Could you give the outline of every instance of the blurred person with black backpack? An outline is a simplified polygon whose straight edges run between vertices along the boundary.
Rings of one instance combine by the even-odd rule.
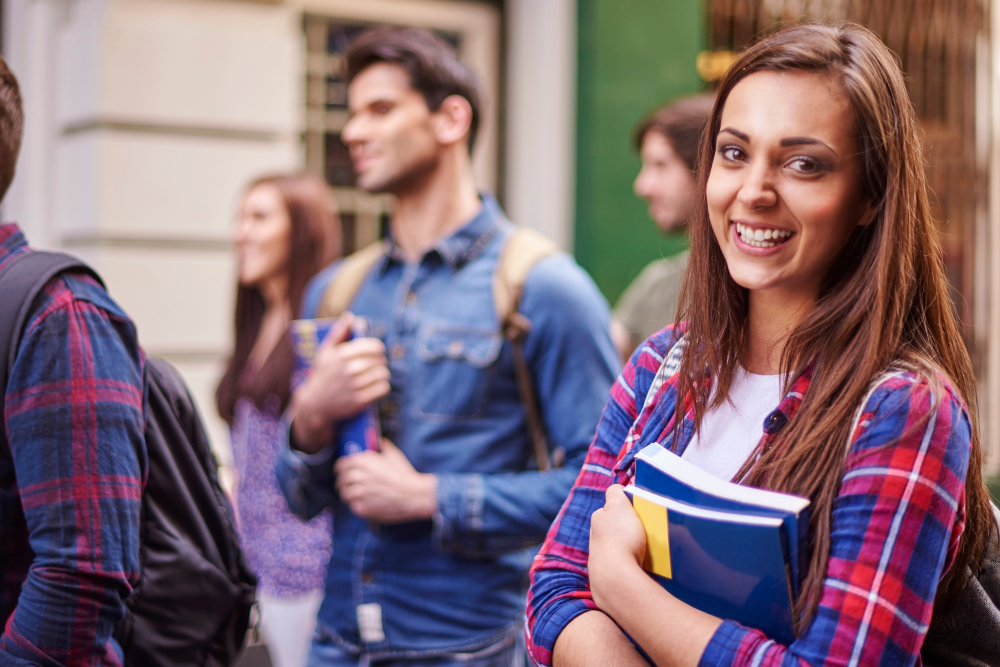
[[[261,610],[261,634],[275,667],[304,667],[314,628],[330,554],[331,527],[328,513],[305,522],[291,514],[278,486],[274,472],[283,438],[281,416],[289,401],[295,356],[287,329],[294,312],[298,312],[307,282],[337,255],[340,243],[340,226],[332,191],[325,181],[314,175],[300,173],[265,176],[249,184],[242,199],[235,234],[239,271],[235,318],[235,347],[217,391],[217,409],[230,426],[236,474],[235,497],[242,545],[259,580],[258,599]]]
[[[16,224],[0,224],[0,381],[5,429],[0,431],[0,614],[5,623],[0,642],[0,665],[191,667],[224,667],[237,658],[246,634],[256,583],[239,550],[228,501],[218,483],[215,460],[191,396],[177,372],[164,361],[144,358],[133,322],[109,296],[97,274],[73,256],[32,250]],[[20,146],[23,116],[18,82],[0,57],[0,197],[9,189]]]

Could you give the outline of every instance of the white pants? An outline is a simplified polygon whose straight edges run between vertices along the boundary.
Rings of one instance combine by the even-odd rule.
[[[304,595],[290,598],[275,597],[265,594],[257,594],[261,614],[260,627],[262,638],[267,647],[274,667],[305,667],[310,647],[316,627],[318,609],[323,598],[323,590],[317,590]]]

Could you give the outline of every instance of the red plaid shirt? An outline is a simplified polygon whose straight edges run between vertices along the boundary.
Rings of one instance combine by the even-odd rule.
[[[0,434],[0,617],[6,621],[0,641],[0,665],[121,665],[120,649],[111,637],[115,623],[124,615],[124,601],[139,577],[139,511],[146,466],[143,407],[143,359],[132,323],[93,278],[67,273],[52,280],[34,303],[6,389],[4,411],[6,430]],[[14,224],[0,225],[0,268],[14,255],[29,251],[23,236]]]
[[[971,448],[971,426],[966,406],[945,381],[945,395],[934,395],[927,381],[908,371],[884,377],[862,408],[858,427],[852,435],[843,480],[832,514],[830,556],[820,606],[809,627],[789,646],[780,645],[759,632],[724,619],[702,656],[700,665],[780,666],[831,665],[920,665],[920,648],[929,625],[938,584],[954,560],[965,519],[964,484]],[[577,616],[595,607],[589,588],[587,569],[590,516],[604,504],[604,492],[612,483],[629,481],[634,455],[652,441],[670,446],[678,377],[675,366],[666,373],[662,385],[654,387],[654,378],[677,337],[670,327],[656,335],[637,351],[616,382],[582,469],[533,566],[527,613],[527,638],[531,656],[539,665],[551,665],[553,647],[560,632]],[[799,378],[765,423],[761,437],[768,438],[793,417],[809,387],[809,376]],[[693,435],[693,414],[686,415],[683,440],[675,450],[682,453]],[[657,398],[642,409],[651,387]]]

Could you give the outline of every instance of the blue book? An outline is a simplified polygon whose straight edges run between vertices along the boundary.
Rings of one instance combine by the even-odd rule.
[[[335,426],[336,452],[342,457],[368,450],[377,452],[381,439],[381,431],[375,405],[370,405],[354,416],[338,421]],[[319,348],[336,323],[337,319],[302,319],[292,321],[290,329],[296,360],[296,365],[292,380],[293,387],[299,386],[313,367]],[[364,318],[356,317],[348,339],[370,336],[370,323]]]
[[[710,509],[781,518],[784,526],[783,535],[789,557],[790,577],[793,595],[797,595],[807,566],[807,552],[810,502],[807,498],[750,487],[721,480],[655,443],[646,447],[636,455],[634,485],[638,487],[689,505]]]
[[[630,485],[625,489],[647,532],[646,559],[642,566],[662,587],[680,600],[706,613],[760,630],[770,638],[787,645],[794,641],[792,618],[792,600],[782,534],[784,527],[781,518],[697,508]]]

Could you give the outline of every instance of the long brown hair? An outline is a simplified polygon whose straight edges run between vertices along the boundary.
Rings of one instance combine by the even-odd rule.
[[[943,396],[937,372],[943,373],[968,405],[972,428],[972,447],[966,482],[966,524],[955,562],[940,584],[936,602],[953,600],[965,582],[966,566],[976,571],[993,523],[981,471],[982,455],[977,421],[976,382],[953,307],[928,201],[918,125],[898,63],[876,35],[861,26],[848,23],[836,25],[806,24],[791,27],[758,42],[740,55],[721,81],[700,156],[698,207],[691,225],[691,254],[677,317],[688,321],[689,340],[680,371],[676,414],[674,441],[678,442],[685,411],[693,409],[697,429],[707,411],[726,400],[737,366],[743,362],[749,293],[732,279],[709,222],[705,189],[713,161],[722,112],[731,89],[747,76],[760,71],[810,72],[835,77],[851,104],[861,161],[861,190],[876,212],[873,222],[856,228],[823,284],[814,309],[792,331],[783,348],[780,367],[787,386],[809,368],[812,380],[799,410],[766,451],[753,454],[738,476],[746,483],[809,497],[812,504],[807,572],[794,609],[799,631],[807,626],[818,606],[829,557],[832,507],[844,474],[849,434],[855,413],[875,377],[898,363],[907,363],[929,382],[934,395]],[[714,399],[703,379],[707,370],[717,383]]]
[[[319,177],[304,173],[260,177],[246,188],[246,194],[260,186],[271,186],[277,189],[290,218],[290,249],[287,269],[288,279],[288,303],[293,314],[298,315],[307,282],[339,254],[341,237],[339,218],[330,187]],[[235,405],[239,398],[246,397],[262,408],[269,395],[277,397],[279,410],[285,410],[290,396],[290,385],[294,362],[294,354],[289,336],[284,336],[270,353],[259,370],[250,377],[245,376],[244,371],[257,338],[266,308],[263,296],[258,288],[240,284],[237,288],[235,319],[235,349],[215,395],[219,413],[228,423],[232,423]]]

